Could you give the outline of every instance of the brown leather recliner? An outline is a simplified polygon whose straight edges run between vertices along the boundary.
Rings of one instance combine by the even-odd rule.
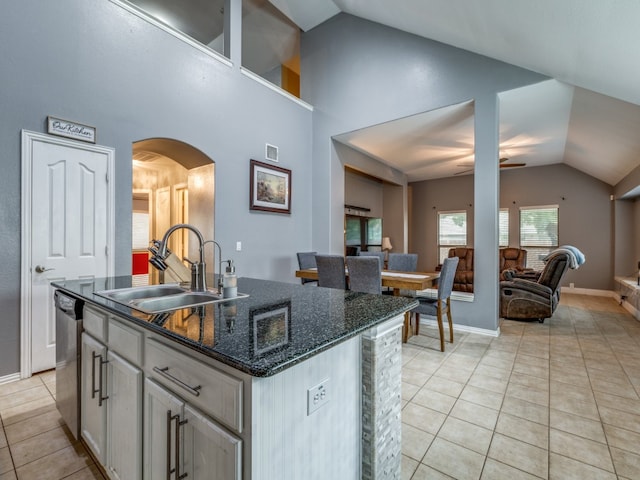
[[[510,319],[537,319],[542,322],[547,318],[552,316],[559,302],[560,290],[560,283],[567,269],[576,268],[585,260],[578,261],[572,253],[563,248],[559,248],[548,255],[544,268],[535,280],[529,280],[521,278],[515,278],[509,281],[500,281],[500,317]]]
[[[505,277],[505,271],[515,271],[512,273],[519,274],[528,271],[532,271],[532,269],[526,269],[526,261],[527,251],[523,249],[511,247],[507,247],[499,249],[499,271],[500,273],[499,280],[507,280],[511,277]]]
[[[473,284],[474,280],[473,264],[474,248],[458,247],[460,248],[452,248],[449,250],[448,257],[458,257],[459,260],[454,279],[453,290],[472,293],[474,286]]]

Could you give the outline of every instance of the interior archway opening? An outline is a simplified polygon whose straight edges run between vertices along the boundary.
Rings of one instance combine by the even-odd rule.
[[[164,273],[150,267],[148,246],[153,239],[161,239],[166,231],[173,225],[180,223],[189,223],[200,231],[205,239],[214,239],[215,173],[215,162],[200,150],[182,141],[168,138],[150,138],[134,142],[132,146],[132,273],[134,285],[172,281],[181,281],[179,269],[169,269]],[[178,230],[170,237],[168,247],[182,264],[187,267],[183,259],[197,260],[199,253],[197,239],[186,230]]]

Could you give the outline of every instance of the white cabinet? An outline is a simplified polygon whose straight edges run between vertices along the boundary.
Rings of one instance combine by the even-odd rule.
[[[118,336],[114,335],[114,343],[106,345],[91,335],[95,335],[106,342],[107,332],[112,332],[114,326],[117,332],[124,331],[128,333],[124,338],[134,337],[140,333],[132,330],[101,313],[89,310],[90,326],[82,335],[81,423],[81,434],[96,458],[103,466],[112,480],[140,480],[142,473],[142,402],[143,374],[142,369],[131,363],[118,353]],[[123,343],[123,349],[131,358],[132,347],[135,342]]]
[[[109,476],[114,480],[129,480],[140,479],[142,470],[141,450],[142,442],[142,395],[143,375],[142,370],[136,367],[112,351],[108,351],[107,382],[108,397],[107,402],[107,459],[106,466]]]
[[[82,338],[82,363],[81,396],[81,435],[91,449],[97,460],[104,464],[106,457],[105,449],[106,445],[106,410],[104,366],[106,359],[106,346],[84,332]]]
[[[171,480],[179,478],[176,474],[176,454],[180,452],[180,448],[176,450],[176,446],[180,447],[180,438],[174,429],[175,417],[181,414],[185,403],[176,396],[153,381],[146,378],[145,382],[144,407],[144,462],[143,466],[144,480]],[[182,465],[178,462],[181,470]]]
[[[186,403],[184,410],[184,453],[181,458],[184,462],[184,472],[188,473],[190,478],[197,480],[241,480],[241,440],[227,432],[209,418]]]
[[[202,480],[240,480],[242,476],[242,441],[208,416],[154,380],[147,378],[145,382],[144,425],[144,480],[155,480],[159,479],[176,480],[183,478]],[[159,375],[158,380],[167,381],[166,376]],[[176,384],[180,391],[185,385],[180,388],[181,382]],[[202,389],[197,387],[196,394]],[[212,373],[220,373],[212,369]],[[156,367],[155,374],[160,370]]]

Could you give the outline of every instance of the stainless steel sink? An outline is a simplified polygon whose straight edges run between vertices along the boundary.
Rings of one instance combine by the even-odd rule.
[[[218,293],[213,291],[199,292],[187,290],[176,285],[157,285],[100,291],[95,293],[100,296],[145,313],[152,314],[192,307],[247,297],[249,295],[240,293],[234,298],[224,298]]]
[[[179,294],[147,299],[134,300],[130,304],[131,307],[149,313],[156,313],[190,307],[202,305],[223,300],[222,296],[212,292],[191,292],[189,293]]]
[[[164,284],[162,285],[155,285],[126,288],[100,291],[95,293],[98,295],[120,303],[126,303],[132,300],[147,298],[152,298],[189,292],[190,291],[175,284]]]

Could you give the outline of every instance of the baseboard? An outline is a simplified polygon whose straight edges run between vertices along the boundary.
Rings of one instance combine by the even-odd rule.
[[[500,329],[499,327],[495,330],[484,329],[470,326],[457,324],[454,323],[454,331],[464,332],[494,337],[500,337]],[[438,327],[437,320],[432,320],[420,317],[420,325]]]
[[[20,380],[20,374],[21,373],[17,372],[12,374],[1,377],[0,378],[0,385],[2,384],[9,383]]]
[[[585,295],[598,296],[611,297],[615,297],[615,292],[609,290],[589,289],[581,288],[561,287],[561,293]]]

